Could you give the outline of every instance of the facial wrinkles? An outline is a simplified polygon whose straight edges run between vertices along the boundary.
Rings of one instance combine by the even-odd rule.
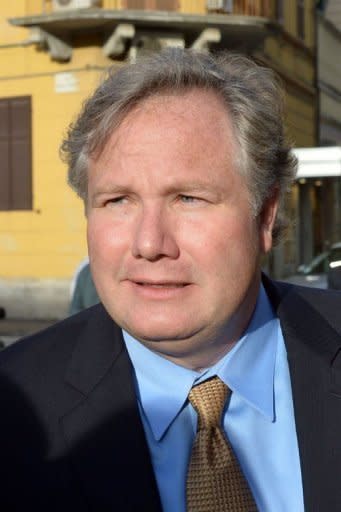
[[[166,145],[164,145],[163,154],[159,161],[155,162],[153,155],[149,155],[147,148],[148,143],[155,145],[155,138],[151,137],[149,142],[141,139],[134,140],[134,136],[129,142],[129,149],[126,143],[122,149],[118,140],[112,140],[116,151],[115,170],[117,177],[115,186],[126,188],[134,194],[143,196],[146,200],[159,197],[166,197],[178,193],[190,194],[202,193],[204,198],[217,202],[224,201],[231,190],[231,199],[234,186],[235,176],[226,176],[226,183],[222,187],[222,183],[215,180],[214,167],[214,154],[205,156],[205,160],[201,162],[196,158],[188,155],[187,147],[194,146],[190,137],[183,137],[183,143],[176,156],[176,163],[172,154],[169,155]],[[96,184],[95,189],[110,192],[111,180],[111,173],[110,162],[111,150],[109,147],[97,165],[93,177]],[[197,180],[196,173],[198,167],[202,166],[205,170],[204,178]],[[197,146],[197,152],[201,152],[205,141],[201,141]],[[186,175],[182,178],[178,168],[186,169]],[[157,178],[160,171],[162,175],[162,182]],[[193,173],[193,181],[188,177]],[[120,138],[124,140],[125,136],[121,134]],[[149,172],[144,172],[145,168]]]

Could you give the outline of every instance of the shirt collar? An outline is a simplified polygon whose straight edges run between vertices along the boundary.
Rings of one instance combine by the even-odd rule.
[[[164,433],[183,407],[186,402],[189,391],[194,383],[218,375],[230,388],[234,392],[271,421],[274,419],[274,373],[279,324],[272,310],[270,303],[262,286],[261,286],[254,314],[245,334],[238,342],[231,351],[213,366],[201,373],[182,367],[160,356],[147,348],[123,330],[124,340],[135,371],[137,394],[140,406],[156,440],[160,440]]]
[[[135,371],[138,400],[156,440],[160,439],[170,424],[180,411],[186,401],[190,390],[195,380],[200,374],[196,372],[178,365],[160,356],[147,348],[128,334],[127,332],[123,331],[124,340]]]
[[[268,298],[262,285],[261,287],[255,311],[245,334],[228,354],[226,355],[216,373],[236,395],[238,395],[271,421],[274,421],[275,415],[274,392],[274,382],[276,355],[280,330],[279,321],[275,316]]]

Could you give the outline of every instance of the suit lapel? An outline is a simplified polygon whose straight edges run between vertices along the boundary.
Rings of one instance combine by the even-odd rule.
[[[135,396],[131,364],[124,346],[120,330],[100,306],[92,310],[92,315],[82,333],[67,374],[67,383],[82,392],[82,398],[73,409],[63,416],[61,424],[73,465],[79,477],[81,490],[91,504],[91,509],[104,511],[111,510],[126,512],[139,510],[160,511],[161,509],[153,471]]]
[[[277,302],[278,306],[277,312],[279,316],[287,349],[293,396],[296,426],[300,455],[305,506],[306,512],[318,512],[326,510],[336,512],[341,510],[341,491],[340,478],[341,458],[340,443],[341,421],[341,356],[340,352],[341,336],[319,313],[311,303],[324,299],[315,290],[315,297],[310,303],[309,292],[302,291],[303,296],[295,289],[285,287],[286,292],[284,298]],[[309,298],[303,297],[307,293]]]

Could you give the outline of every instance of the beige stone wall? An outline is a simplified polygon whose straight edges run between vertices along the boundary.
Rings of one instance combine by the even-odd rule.
[[[320,92],[320,119],[321,125],[320,134],[323,143],[341,144],[341,68],[340,64],[341,42],[341,33],[332,26],[330,22],[326,21],[321,17],[319,17],[318,24],[318,77]]]
[[[341,44],[341,33],[336,31],[329,23],[324,21],[323,18],[319,18],[318,27],[318,39],[319,43],[318,50],[319,72],[319,78],[333,87],[337,90],[341,91],[341,60],[340,56]]]

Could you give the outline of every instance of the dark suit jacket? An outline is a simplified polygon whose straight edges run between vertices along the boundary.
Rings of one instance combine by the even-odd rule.
[[[158,512],[161,508],[147,445],[136,402],[131,364],[123,343],[121,332],[101,306],[97,305],[42,332],[17,343],[0,354],[0,399],[1,407],[0,430],[0,506],[3,511],[81,511]],[[341,294],[272,283],[265,278],[265,285],[281,322],[287,349],[293,392],[295,415],[302,471],[305,506],[306,512],[341,512]]]

